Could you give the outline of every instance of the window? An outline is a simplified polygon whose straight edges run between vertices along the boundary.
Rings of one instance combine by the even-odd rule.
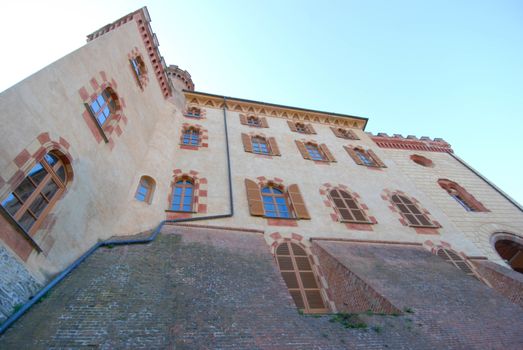
[[[252,115],[246,116],[248,115],[240,114],[240,120],[241,124],[246,125],[251,127],[262,128],[269,128],[268,123],[266,118],[264,117],[259,117]]]
[[[262,186],[251,180],[245,178],[245,182],[250,214],[254,216],[262,216],[270,218],[282,218],[305,219],[310,219],[310,217],[299,188],[296,184],[290,185],[286,188],[281,185],[277,185],[271,182]]]
[[[200,118],[201,116],[201,111],[200,109],[195,107],[191,107],[187,112],[185,115],[188,117],[196,118]]]
[[[323,155],[320,151],[318,147],[319,146],[313,145],[315,144],[306,143],[305,146],[308,152],[311,159],[320,161],[325,160],[324,156]]]
[[[306,159],[317,161],[332,162],[336,162],[336,160],[328,148],[325,144],[319,144],[319,145],[314,142],[305,141],[305,142],[294,140],[303,158]]]
[[[472,212],[484,212],[489,211],[485,207],[470,194],[462,187],[456,183],[447,179],[439,179],[438,183],[440,187],[447,191],[448,194],[467,211]]]
[[[422,212],[413,201],[404,195],[394,194],[391,198],[392,202],[396,208],[400,211],[402,215],[408,222],[409,226],[418,227],[439,227],[431,222],[428,217],[424,214]]]
[[[342,222],[363,223],[370,223],[370,221],[365,214],[362,208],[358,204],[351,194],[346,191],[338,189],[334,189],[329,192],[329,196],[331,200],[334,204],[335,209],[341,216]]]
[[[269,148],[265,139],[261,137],[254,137],[252,138],[251,138],[253,150],[253,153],[268,155],[270,154]]]
[[[153,179],[147,176],[142,176],[139,183],[135,196],[135,200],[136,199],[140,201],[145,202],[150,204],[151,203],[153,192],[154,194],[155,183]]]
[[[312,125],[310,124],[303,123],[299,122],[287,121],[288,125],[291,130],[291,131],[306,134],[316,134],[316,133]]]
[[[242,134],[242,140],[245,152],[247,152],[264,155],[277,156],[281,156],[278,146],[274,137],[267,138],[259,135],[253,136],[246,134]]]
[[[313,271],[311,262],[304,249],[295,243],[285,242],[279,245],[276,249],[276,258],[280,272],[298,309],[302,310],[306,313],[326,313],[328,310],[322,298],[320,288],[318,284],[317,279]]]
[[[141,56],[138,55],[130,59],[130,62],[138,82],[141,84],[141,78],[146,72],[146,67],[144,62]]]
[[[279,189],[273,186],[268,186],[261,189],[262,194],[264,210],[265,210],[265,216],[270,217],[291,218],[289,210],[286,199],[283,192]]]
[[[331,129],[336,136],[340,138],[356,140],[360,140],[359,139],[355,133],[351,130],[343,128],[337,127],[331,127]]]
[[[447,262],[453,265],[460,270],[466,273],[467,274],[475,277],[475,275],[470,267],[465,261],[464,259],[454,252],[448,249],[442,248],[441,247],[437,250],[436,254]]]
[[[188,178],[183,178],[175,183],[173,192],[173,196],[170,209],[174,211],[189,212],[193,212],[193,199],[194,185],[192,180]]]
[[[199,131],[195,128],[191,127],[184,129],[182,139],[182,144],[192,146],[198,146],[199,144],[200,135]]]
[[[89,107],[91,113],[100,127],[104,125],[107,120],[109,119],[110,115],[116,112],[118,108],[118,101],[117,96],[111,88],[107,88],[101,92],[94,100],[90,102]]]
[[[67,182],[67,175],[65,167],[63,163],[58,156],[52,153],[47,153],[29,172],[16,189],[3,200],[1,204],[13,217],[27,233],[34,234],[46,216],[65,190],[65,186]]]
[[[508,234],[497,234],[496,240],[494,245],[495,249],[501,258],[514,270],[520,273],[523,273],[523,239],[517,236]]]
[[[365,150],[360,147],[344,146],[344,147],[348,154],[349,154],[356,164],[366,166],[366,167],[385,168],[386,166],[376,154],[371,149]]]
[[[410,156],[410,159],[417,164],[426,167],[433,167],[434,165],[434,163],[430,159],[420,155],[414,154]]]

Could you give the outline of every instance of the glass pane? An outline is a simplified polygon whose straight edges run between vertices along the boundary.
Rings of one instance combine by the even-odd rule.
[[[349,208],[354,209],[359,209],[355,201],[351,200],[347,200],[347,204]]]
[[[110,113],[110,110],[108,106],[106,106],[103,111],[103,114],[106,116],[104,117],[108,117]]]
[[[34,182],[38,185],[43,179],[47,174],[47,172],[43,167],[41,163],[37,163],[30,171],[28,175],[29,175]]]
[[[274,193],[278,194],[282,194],[284,193],[280,190],[275,188],[272,188],[273,192]]]
[[[100,126],[102,126],[104,123],[106,119],[106,118],[102,113],[98,114],[97,119],[97,120]]]
[[[42,192],[48,200],[51,200],[58,190],[58,187],[56,183],[52,180],[49,180],[45,185],[42,191]]]
[[[19,198],[23,202],[25,202],[30,195],[34,192],[35,188],[34,184],[26,177],[22,182],[16,189],[15,191],[14,191]]]
[[[276,198],[276,203],[279,204],[285,204],[286,202],[285,203],[285,198],[281,197],[276,197],[275,200]]]
[[[409,208],[410,212],[414,213],[415,214],[421,214],[421,213],[415,205],[408,205],[407,207]]]
[[[58,162],[58,158],[54,155],[49,153],[44,156],[44,157],[48,164],[52,166],[53,166]]]
[[[18,211],[22,204],[14,195],[12,192],[2,203],[2,205],[13,217],[17,211]]]
[[[281,272],[283,278],[288,288],[299,288],[298,281],[294,272]]]
[[[288,212],[280,212],[280,213],[279,217],[288,218],[290,217]]]
[[[105,100],[103,96],[102,95],[101,93],[100,96],[99,94],[96,101],[100,107],[104,105],[105,104]]]
[[[286,205],[284,204],[282,205],[278,205],[278,210],[281,212],[287,212],[288,210]]]
[[[30,212],[25,212],[25,214],[21,217],[19,221],[18,221],[21,226],[27,231],[32,227],[36,220],[28,213]]]
[[[66,175],[65,168],[62,166],[60,166],[56,172],[56,173],[58,176],[62,181],[65,185],[66,179]]]
[[[93,113],[95,114],[100,110],[100,106],[96,100],[92,102],[90,106]]]
[[[262,188],[261,192],[264,193],[271,193],[271,191],[270,187],[265,187],[263,188]]]
[[[300,276],[304,288],[316,288],[318,287],[314,277],[314,274],[311,272],[300,272]]]
[[[183,211],[188,211],[188,212],[192,210],[191,206],[189,205],[184,205],[183,207]]]
[[[262,196],[264,204],[265,203],[272,203],[273,201],[272,197],[266,196]]]
[[[345,203],[342,199],[338,198],[333,198],[334,204],[335,202],[336,207],[341,208],[342,208],[346,207]]]
[[[353,219],[351,214],[350,213],[347,209],[339,209],[339,212],[343,219],[347,220],[351,220]]]
[[[192,197],[190,196],[185,196],[184,199],[184,205],[190,205],[192,202]]]
[[[137,192],[135,196],[136,199],[140,201],[145,201],[146,196],[143,193]]]
[[[273,204],[269,203],[264,203],[264,207],[266,211],[275,211],[275,206]]]
[[[181,187],[175,187],[175,195],[181,195],[183,188]]]
[[[265,215],[268,217],[278,217],[275,212],[270,211],[266,211]]]
[[[179,205],[181,201],[181,197],[179,196],[174,196],[173,199],[173,205],[179,206]]]
[[[148,191],[148,189],[142,185],[139,186],[141,187],[139,187],[137,192],[143,195],[146,195]]]
[[[353,214],[356,220],[361,221],[366,221],[366,219],[363,213],[359,210],[355,210],[354,209]]]
[[[187,195],[191,195],[193,190],[193,188],[191,187],[186,187],[185,190],[185,194]]]
[[[33,214],[37,217],[39,217],[47,205],[48,203],[41,194],[39,194],[32,203],[29,208]]]

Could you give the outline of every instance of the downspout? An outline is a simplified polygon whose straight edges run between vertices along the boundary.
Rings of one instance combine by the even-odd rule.
[[[0,336],[47,293],[60,282],[70,273],[97,250],[101,247],[108,246],[139,244],[146,244],[155,240],[165,224],[218,219],[232,217],[234,213],[232,181],[227,121],[226,104],[226,99],[224,96],[223,116],[226,148],[227,168],[229,191],[229,213],[198,217],[164,220],[160,222],[149,237],[141,239],[119,240],[108,240],[94,244],[92,247],[57,276],[28,301],[16,312],[9,317],[0,327]]]

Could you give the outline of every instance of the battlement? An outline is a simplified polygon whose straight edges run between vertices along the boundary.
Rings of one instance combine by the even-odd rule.
[[[176,65],[170,65],[166,68],[166,72],[168,76],[171,80],[172,82],[175,78],[176,79],[182,82],[186,90],[194,91],[195,86],[192,80],[191,76],[189,72],[185,70],[183,70]]]
[[[409,135],[406,137],[400,134],[395,134],[391,137],[386,133],[378,133],[375,135],[370,132],[366,132],[376,144],[381,148],[387,148],[407,150],[413,150],[437,152],[453,153],[451,145],[441,138],[436,138],[432,139],[426,136],[419,138],[413,135]]]

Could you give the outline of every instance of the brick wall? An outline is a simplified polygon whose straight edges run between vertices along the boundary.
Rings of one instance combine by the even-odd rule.
[[[494,289],[506,297],[511,301],[523,307],[523,274],[514,271],[487,260],[472,260],[472,262],[475,267],[478,274],[489,282]]]

